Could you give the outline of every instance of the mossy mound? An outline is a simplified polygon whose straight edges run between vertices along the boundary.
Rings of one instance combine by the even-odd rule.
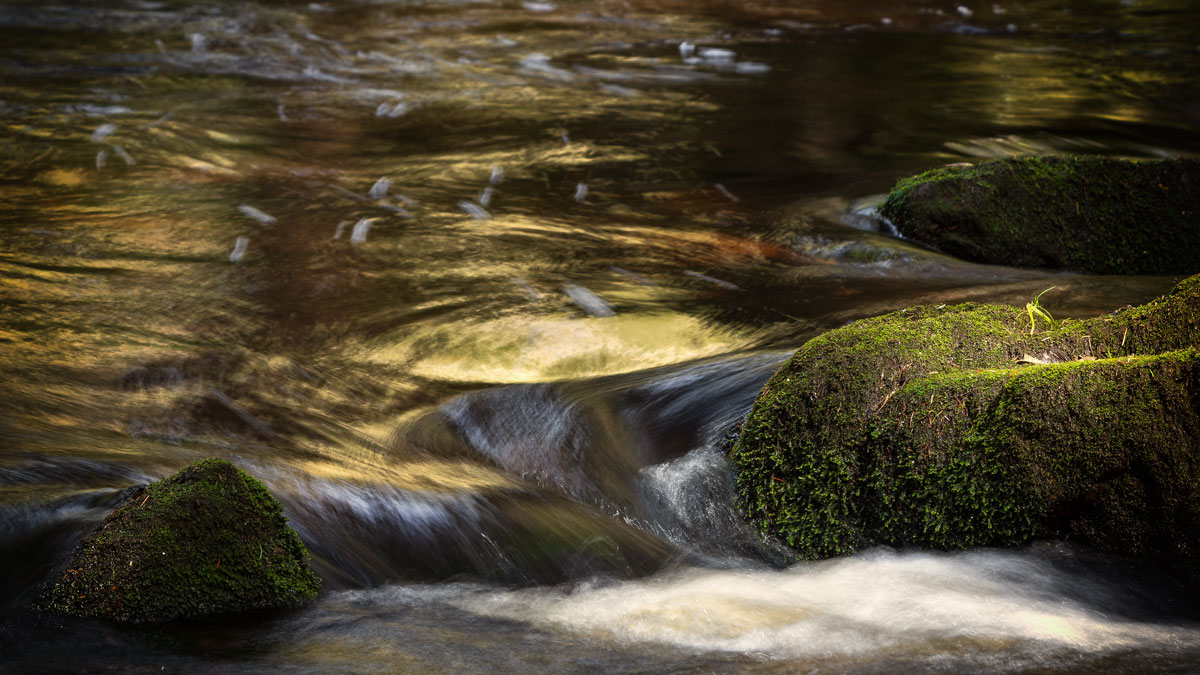
[[[134,490],[127,501],[110,514],[99,528],[80,544],[67,568],[44,588],[40,605],[55,612],[134,623],[154,622],[252,610],[296,606],[316,596],[321,582],[308,567],[306,549],[283,515],[282,508],[261,483],[225,460],[207,459],[191,465],[168,478]]]
[[[1179,284],[1171,294],[1154,302],[1094,319],[1033,326],[1028,313],[1012,307],[974,304],[917,307],[853,323],[810,340],[766,383],[730,452],[742,510],[763,533],[779,538],[806,559],[846,554],[874,544],[944,548],[1015,545],[1040,536],[1078,539],[1106,551],[1164,556],[1200,577],[1200,306],[1199,275]]]
[[[904,236],[965,260],[1021,267],[1064,268],[1082,272],[1109,274],[1193,274],[1200,256],[1200,160],[1133,161],[1092,157],[1063,156],[1011,158],[937,169],[900,181],[887,197],[880,210]]]

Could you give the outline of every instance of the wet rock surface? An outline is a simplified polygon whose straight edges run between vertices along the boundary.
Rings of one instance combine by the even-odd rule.
[[[44,589],[39,605],[54,612],[132,623],[154,622],[300,605],[316,596],[321,582],[308,567],[306,549],[294,530],[288,526],[281,507],[261,483],[225,460],[207,459],[191,465],[167,479],[130,490],[127,501],[111,513],[94,533],[86,537],[64,569]]]
[[[1114,553],[1155,557],[1195,578],[1200,544],[1200,382],[1200,277],[1191,277],[1163,299],[1094,319],[1062,322],[1051,327],[1016,308],[994,305],[920,306],[861,321],[817,337],[804,345],[764,388],[731,451],[742,508],[764,534],[781,538],[803,558],[821,558],[845,554],[876,544],[946,549],[1018,545],[1039,537],[1065,538]]]
[[[1059,157],[1017,157],[936,169],[898,182],[880,210],[903,235],[954,256],[973,261],[1024,267],[1066,268],[1074,271],[1104,274],[1192,274],[1200,262],[1200,160],[1133,161],[1096,157],[1063,156]]]

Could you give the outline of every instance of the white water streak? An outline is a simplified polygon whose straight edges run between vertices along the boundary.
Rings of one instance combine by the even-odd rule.
[[[364,243],[368,232],[372,225],[378,219],[372,218],[361,218],[353,227],[350,239],[351,243],[357,245]]]
[[[735,195],[722,184],[718,183],[714,185],[718,191],[724,196],[731,201],[735,202],[740,202],[740,198]]]
[[[376,109],[376,117],[395,119],[406,115],[410,109],[409,103],[401,101],[393,104],[390,104],[386,102],[380,103]]]
[[[135,165],[136,163],[132,156],[119,145],[112,145],[112,152],[122,159],[126,165],[131,167]]]
[[[242,204],[238,208],[243,214],[257,221],[261,224],[267,226],[272,225],[278,222],[276,218],[250,205]]]
[[[105,123],[96,128],[91,135],[90,140],[94,143],[102,143],[117,130],[117,125],[110,123]]]
[[[232,262],[239,262],[243,259],[248,247],[248,237],[244,236],[239,236],[236,240],[234,249],[229,256],[229,260]]]
[[[485,220],[491,218],[491,214],[479,205],[468,200],[462,200],[457,204],[460,209],[477,220]]]
[[[570,299],[591,315],[598,317],[610,317],[615,316],[615,312],[608,303],[593,292],[582,286],[574,284],[564,284],[563,291]]]
[[[380,177],[373,185],[368,192],[368,196],[372,199],[382,199],[386,197],[393,182],[389,177]]]
[[[736,284],[703,274],[693,270],[685,270],[684,274],[691,277],[710,283],[729,290],[739,290],[739,288]]]

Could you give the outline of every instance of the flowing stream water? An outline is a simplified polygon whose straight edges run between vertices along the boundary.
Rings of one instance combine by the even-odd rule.
[[[854,319],[919,303],[1026,302],[1038,293],[1055,317],[1095,315],[1166,293],[1176,278],[1091,276],[963,263],[897,238],[873,209],[898,178],[948,163],[1019,154],[1076,152],[1131,157],[1200,155],[1200,9],[1185,0],[997,0],[979,4],[904,0],[286,1],[12,1],[0,5],[0,672],[906,672],[939,671],[1195,672],[1200,666],[1200,605],[1194,591],[1153,570],[1048,541],[1015,551],[924,552],[877,549],[839,560],[800,564],[749,531],[736,513],[721,442],[774,369],[805,339]],[[310,608],[279,615],[140,630],[42,619],[22,609],[78,541],[119,501],[121,491],[211,455],[230,459],[266,482],[309,547],[326,590]]]

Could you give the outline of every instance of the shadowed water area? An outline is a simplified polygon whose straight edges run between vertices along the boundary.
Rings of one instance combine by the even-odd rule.
[[[932,2],[452,2],[190,2],[131,1],[0,4],[0,654],[0,671],[370,672],[589,671],[634,672],[953,671],[1190,672],[1200,664],[1200,606],[1193,592],[1156,571],[1045,542],[1023,550],[944,553],[880,550],[822,563],[796,563],[748,530],[735,512],[721,441],[777,366],[807,338],[848,321],[919,303],[1025,302],[1052,285],[1040,302],[1058,318],[1093,316],[1166,293],[1177,278],[1092,276],[964,263],[898,239],[873,210],[897,179],[943,164],[1019,154],[1084,153],[1137,158],[1197,156],[1200,143],[1200,10],[1184,0]],[[281,499],[326,585],[312,607],[285,615],[142,630],[30,618],[21,608],[126,487],[159,478],[210,455],[229,459],[259,478]]]

